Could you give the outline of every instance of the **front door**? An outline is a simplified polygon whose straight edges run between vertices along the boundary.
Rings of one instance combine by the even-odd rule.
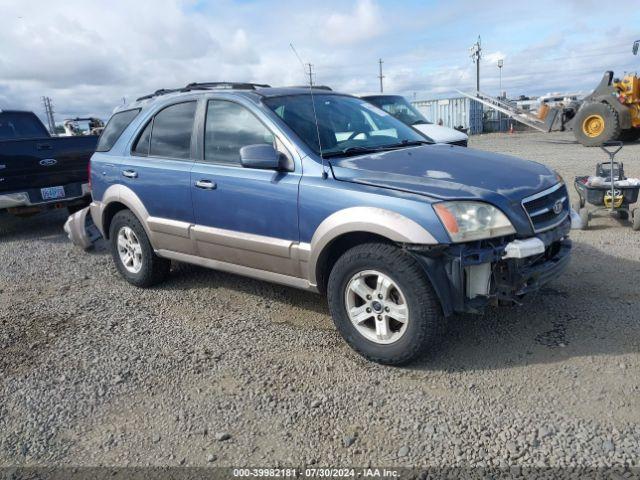
[[[271,130],[252,112],[241,104],[226,100],[209,100],[206,109],[203,158],[195,162],[191,174],[191,187],[195,219],[195,225],[192,234],[196,241],[198,251],[201,256],[224,262],[292,276],[301,276],[296,253],[299,238],[297,201],[300,176],[299,167],[292,172],[243,168],[240,162],[240,147],[264,143],[273,144],[280,151],[289,155]]]

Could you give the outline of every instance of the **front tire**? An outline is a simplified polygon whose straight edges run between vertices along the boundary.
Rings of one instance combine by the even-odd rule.
[[[130,283],[141,288],[152,286],[164,280],[168,274],[170,267],[170,261],[157,256],[154,252],[145,231],[137,217],[130,210],[122,210],[115,215],[110,225],[109,234],[111,253],[119,273]]]
[[[327,289],[329,307],[336,327],[347,343],[356,351],[369,360],[386,365],[402,365],[414,360],[424,354],[433,345],[444,324],[441,305],[424,271],[411,255],[392,245],[380,243],[369,243],[354,247],[343,254],[332,268],[329,278]]]
[[[605,103],[590,103],[581,107],[576,115],[573,125],[574,134],[577,140],[583,145],[588,147],[599,146],[608,141],[617,139],[621,132],[618,115],[616,111],[609,105]]]

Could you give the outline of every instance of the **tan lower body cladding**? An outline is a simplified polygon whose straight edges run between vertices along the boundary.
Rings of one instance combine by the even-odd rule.
[[[148,217],[147,226],[151,234],[151,240],[158,254],[165,257],[262,279],[306,289],[315,290],[315,286],[308,281],[308,263],[310,246],[292,241],[204,226],[153,217]]]

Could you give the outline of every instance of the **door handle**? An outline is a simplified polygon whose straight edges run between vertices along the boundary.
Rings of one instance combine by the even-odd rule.
[[[138,176],[137,172],[133,170],[123,170],[122,173],[122,175],[128,178],[137,178]]]
[[[217,187],[216,183],[209,180],[200,180],[194,183],[197,188],[208,190],[212,190],[216,188]]]

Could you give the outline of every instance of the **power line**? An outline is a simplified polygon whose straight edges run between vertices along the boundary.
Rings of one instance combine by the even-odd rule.
[[[527,59],[527,64],[541,64],[553,61],[564,61],[573,59],[599,57],[619,55],[628,55],[627,51],[617,50],[617,47],[628,47],[627,43],[623,43],[599,48],[607,50],[599,53],[593,53],[559,56],[547,58]],[[409,65],[423,65],[422,61],[429,60],[437,60],[438,57],[424,56],[415,56],[409,60],[405,60],[398,58],[383,61],[385,64],[402,66]],[[322,70],[360,70],[369,64],[365,62],[360,63],[350,63],[346,65],[334,64],[330,64],[320,65],[316,67]],[[523,54],[523,52],[519,52],[510,56],[511,62]],[[450,56],[439,57],[449,63],[452,61]]]

